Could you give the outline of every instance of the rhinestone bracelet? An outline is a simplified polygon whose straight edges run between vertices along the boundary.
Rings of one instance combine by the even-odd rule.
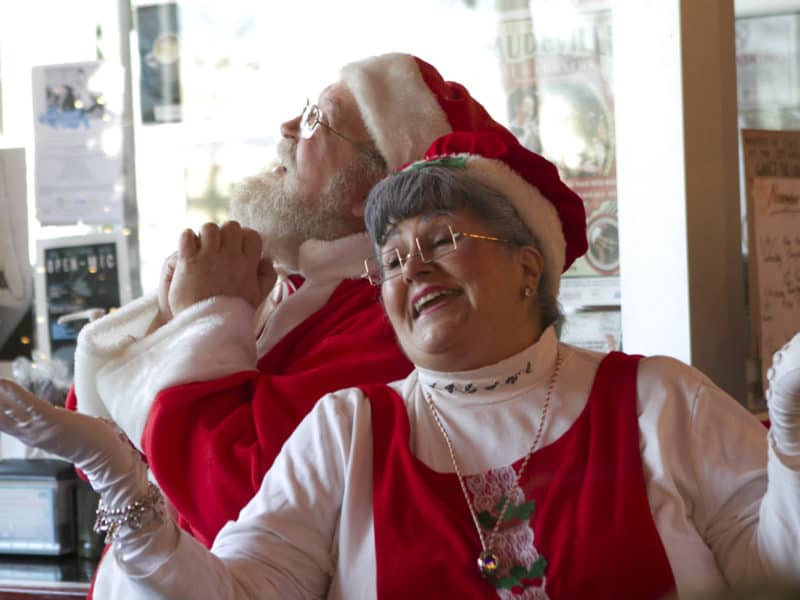
[[[159,488],[149,481],[147,491],[145,495],[122,508],[111,509],[101,500],[98,504],[95,523],[93,528],[96,533],[106,532],[105,544],[112,543],[116,538],[121,527],[126,524],[131,530],[138,530],[146,525],[163,522],[165,517],[165,503]]]

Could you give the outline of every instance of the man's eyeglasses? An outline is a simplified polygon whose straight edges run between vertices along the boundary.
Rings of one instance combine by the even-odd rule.
[[[462,232],[454,232],[449,224],[446,229],[427,237],[415,237],[416,251],[404,254],[398,249],[387,250],[377,257],[371,257],[365,260],[365,272],[363,276],[374,286],[378,286],[388,280],[401,275],[406,264],[412,259],[417,257],[424,263],[430,263],[438,260],[456,251],[462,238],[470,238],[478,240],[508,243],[509,241],[498,237]]]
[[[305,139],[310,139],[321,124],[324,127],[343,139],[357,146],[361,146],[362,143],[354,140],[343,134],[335,129],[324,120],[324,115],[319,105],[313,104],[307,99],[300,118],[300,136]]]

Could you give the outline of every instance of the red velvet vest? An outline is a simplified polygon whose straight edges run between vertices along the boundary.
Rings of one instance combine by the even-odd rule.
[[[394,599],[523,597],[528,598],[657,599],[675,590],[674,578],[652,516],[646,493],[640,449],[636,404],[636,374],[639,357],[613,352],[600,363],[586,407],[572,426],[562,437],[532,455],[511,508],[514,518],[504,520],[494,545],[503,547],[501,574],[494,582],[481,578],[475,561],[481,551],[480,541],[455,474],[433,472],[410,452],[408,416],[402,399],[386,386],[363,386],[371,401],[374,451],[373,505],[377,567],[377,589],[380,600]],[[495,469],[487,474],[467,477],[471,495],[502,472]],[[512,465],[517,473],[522,459]]]

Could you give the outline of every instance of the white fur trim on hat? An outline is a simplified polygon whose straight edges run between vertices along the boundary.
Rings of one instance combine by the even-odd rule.
[[[407,163],[422,157],[433,140],[453,130],[444,111],[422,77],[415,59],[408,54],[391,53],[370,58],[347,65],[341,70],[341,78],[353,94],[359,107],[366,126],[391,171]]]
[[[539,241],[545,262],[545,272],[554,274],[550,282],[551,292],[557,297],[566,254],[566,242],[562,229],[562,224],[555,206],[533,185],[528,182],[502,161],[489,159],[476,155],[464,155],[467,159],[467,172],[492,188],[506,195],[512,202],[520,217]]]

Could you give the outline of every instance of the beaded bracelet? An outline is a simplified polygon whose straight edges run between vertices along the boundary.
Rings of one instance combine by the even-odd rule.
[[[165,517],[165,504],[162,494],[157,486],[149,481],[147,491],[145,495],[122,508],[111,509],[101,500],[98,504],[95,523],[93,528],[96,533],[106,532],[105,544],[112,543],[116,538],[121,527],[126,524],[131,530],[138,530],[146,525],[163,522]]]

